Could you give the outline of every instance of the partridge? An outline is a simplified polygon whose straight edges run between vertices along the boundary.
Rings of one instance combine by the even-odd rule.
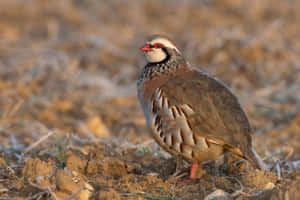
[[[251,133],[251,127],[247,117],[234,94],[223,84],[215,78],[200,70],[191,67],[189,63],[185,60],[181,52],[174,42],[167,37],[159,35],[150,36],[144,46],[139,49],[145,53],[147,63],[144,67],[139,77],[137,84],[139,100],[145,116],[148,127],[152,130],[153,137],[161,147],[172,155],[180,158],[192,163],[190,178],[193,179],[198,178],[194,171],[204,161],[216,160],[223,154],[227,152],[231,152],[248,161],[256,168],[262,170],[266,170],[266,166],[262,160],[255,151],[252,146]]]

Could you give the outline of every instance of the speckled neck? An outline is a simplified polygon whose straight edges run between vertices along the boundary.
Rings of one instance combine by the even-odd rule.
[[[151,79],[155,76],[157,76],[161,74],[166,74],[172,72],[174,72],[174,70],[178,69],[179,65],[186,64],[186,62],[182,55],[176,51],[172,49],[168,49],[167,52],[168,54],[168,58],[165,60],[161,62],[155,63],[150,63],[146,64],[141,73],[138,80],[137,84],[138,88],[139,86],[143,80],[147,79]]]

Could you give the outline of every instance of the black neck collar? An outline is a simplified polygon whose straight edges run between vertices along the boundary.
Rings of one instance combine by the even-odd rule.
[[[165,53],[166,51],[167,56],[163,61],[152,63],[148,63],[143,69],[138,81],[138,87],[142,81],[143,80],[147,78],[151,78],[150,79],[155,76],[161,74],[166,74],[177,69],[180,64],[184,64],[186,63],[182,55],[175,50],[173,49],[164,49]]]

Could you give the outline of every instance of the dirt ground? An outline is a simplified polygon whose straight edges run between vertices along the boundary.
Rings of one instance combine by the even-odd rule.
[[[204,0],[200,1],[160,0],[151,1],[133,0],[129,1],[67,0],[0,0],[0,199],[96,199],[101,200],[118,199],[150,199],[261,200],[295,200],[300,199],[300,96],[300,1],[286,0]],[[176,41],[191,64],[199,67],[225,82],[238,97],[246,112],[252,125],[254,145],[258,152],[272,168],[270,172],[256,171],[248,164],[230,155],[226,155],[218,161],[204,164],[202,178],[184,185],[177,182],[183,178],[176,176],[187,164],[168,155],[152,139],[136,96],[136,81],[145,60],[139,49],[147,37],[154,33],[164,33]]]

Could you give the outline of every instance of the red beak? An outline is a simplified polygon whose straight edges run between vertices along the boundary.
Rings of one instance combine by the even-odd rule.
[[[145,52],[152,51],[152,47],[151,49],[150,44],[147,44],[143,46],[140,48],[140,50]]]

